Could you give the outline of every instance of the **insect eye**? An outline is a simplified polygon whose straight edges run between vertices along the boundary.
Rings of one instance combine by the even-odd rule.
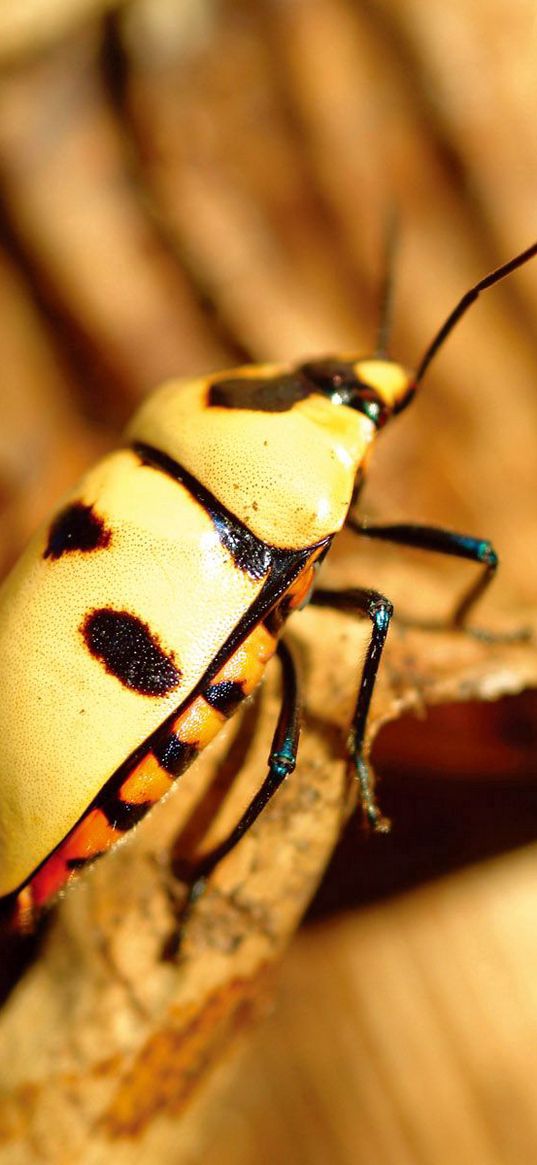
[[[383,427],[388,418],[388,411],[383,402],[376,397],[366,395],[366,393],[360,394],[363,411],[368,418],[374,423],[377,428]]]
[[[376,389],[370,384],[357,378],[355,366],[350,363],[330,358],[304,364],[297,369],[300,375],[312,389],[327,395],[335,405],[345,405],[366,415],[377,428],[381,428],[389,417],[389,410]]]

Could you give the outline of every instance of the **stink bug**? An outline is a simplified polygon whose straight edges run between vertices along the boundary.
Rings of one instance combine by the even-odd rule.
[[[196,873],[203,879],[243,835],[295,765],[299,733],[299,697],[293,657],[281,636],[287,617],[306,602],[354,610],[372,622],[351,728],[350,755],[359,781],[363,811],[375,829],[386,826],[376,806],[362,746],[370,700],[392,613],[390,600],[373,590],[329,591],[314,587],[316,570],[345,522],[356,534],[469,559],[483,568],[454,611],[452,625],[461,627],[498,567],[495,551],[486,540],[431,527],[405,524],[366,527],[348,513],[377,430],[409,403],[441,345],[477,296],[537,254],[537,243],[474,285],[449,315],[412,374],[382,353],[363,359],[331,357],[293,367],[249,366],[204,378],[166,384],[144,403],[126,431],[125,444],[87,473],[55,517],[37,533],[0,591],[0,671],[4,679],[0,715],[0,896],[3,913],[14,927],[25,927],[78,870],[113,846],[165,794],[260,680],[270,656],[278,654],[283,672],[283,700],[264,783],[229,837],[206,858]]]

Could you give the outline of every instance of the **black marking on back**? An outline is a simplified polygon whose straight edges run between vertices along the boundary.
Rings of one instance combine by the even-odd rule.
[[[95,511],[94,507],[80,502],[75,502],[64,508],[55,518],[50,526],[47,545],[42,557],[57,560],[66,553],[79,552],[86,553],[105,548],[109,545],[112,533],[103,520]]]
[[[208,704],[228,718],[233,715],[239,705],[244,698],[245,694],[242,684],[238,681],[222,681],[211,685],[206,688],[203,693],[204,698]]]
[[[181,680],[181,673],[172,654],[166,654],[157,637],[141,619],[127,611],[108,608],[98,608],[89,612],[80,630],[90,653],[102,663],[108,673],[114,676],[125,686],[143,695],[152,696],[162,696],[176,688]]]
[[[124,801],[119,797],[113,797],[108,801],[104,801],[101,808],[111,826],[121,832],[126,832],[138,824],[153,806],[154,802],[150,800],[142,802],[132,802]]]
[[[211,519],[221,542],[230,554],[236,566],[255,580],[260,580],[267,574],[272,564],[275,552],[273,547],[259,539],[194,477],[170,456],[155,448],[141,443],[134,443],[133,449],[140,459],[142,464],[159,469],[183,485],[202,507]]]
[[[331,357],[304,363],[290,372],[264,377],[246,378],[234,377],[215,381],[208,390],[207,406],[234,409],[276,413],[289,411],[296,404],[314,394],[323,395],[338,405],[346,405],[363,413],[379,428],[385,423],[389,412],[381,396],[374,387],[358,380],[354,363]]]
[[[312,552],[317,547],[313,546],[303,550],[295,551],[274,549],[272,569],[260,592],[220,649],[189,695],[175,707],[163,723],[135,749],[109,778],[75,824],[79,824],[92,809],[102,809],[113,797],[117,797],[121,786],[132,771],[151,751],[171,776],[181,775],[172,766],[174,752],[181,753],[182,772],[199,754],[199,747],[181,742],[173,733],[172,724],[193,700],[204,692],[213,679],[254,628],[259,625],[300,574]],[[47,863],[65,841],[65,836],[52,851],[11,891],[0,900],[0,923],[15,908],[17,897],[21,891]],[[71,858],[66,864],[73,870],[81,868],[104,854],[105,850],[92,854],[87,858]],[[332,536],[320,542],[326,554],[331,544]]]
[[[189,766],[199,753],[199,748],[194,744],[185,743],[174,733],[167,732],[163,738],[154,744],[152,750],[160,766],[174,778],[179,777]]]
[[[229,378],[212,382],[208,394],[207,401],[208,407],[279,413],[288,411],[297,403],[308,397],[312,390],[297,373],[283,373],[268,377]]]

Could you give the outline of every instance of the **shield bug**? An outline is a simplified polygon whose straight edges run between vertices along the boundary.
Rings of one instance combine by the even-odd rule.
[[[352,720],[349,752],[360,786],[363,811],[375,829],[385,826],[374,799],[363,743],[371,696],[392,613],[391,602],[375,590],[359,588],[338,592],[315,587],[316,571],[345,522],[358,535],[447,554],[481,564],[480,574],[454,610],[452,624],[460,628],[495,572],[498,557],[488,540],[416,524],[364,526],[349,514],[357,482],[379,430],[409,404],[438,350],[477,296],[537,254],[536,243],[470,288],[447,318],[412,374],[381,352],[368,358],[330,357],[288,367],[261,365],[165,385],[145,401],[127,429],[124,445],[88,472],[55,516],[38,531],[0,591],[0,669],[4,678],[0,717],[0,893],[3,909],[15,927],[24,928],[77,872],[120,840],[173,785],[262,677],[270,657],[278,655],[283,673],[282,704],[264,782],[231,834],[202,863],[197,873],[203,879],[242,837],[295,765],[299,733],[299,694],[293,657],[282,635],[288,617],[307,602],[349,610],[370,619],[371,631]]]

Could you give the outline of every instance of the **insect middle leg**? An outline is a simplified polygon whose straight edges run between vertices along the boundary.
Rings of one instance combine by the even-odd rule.
[[[374,591],[354,588],[338,591],[317,589],[312,596],[312,603],[318,606],[325,606],[369,616],[373,623],[373,629],[363,668],[350,734],[350,751],[360,786],[362,807],[368,820],[377,831],[387,827],[375,801],[370,771],[363,754],[365,731],[372,693],[393,609],[390,601]],[[431,526],[410,523],[371,525],[349,516],[347,526],[360,535],[410,547],[437,552],[480,564],[482,569],[476,581],[465,591],[452,612],[448,625],[457,628],[465,628],[468,615],[491,582],[497,570],[498,557],[490,541]],[[486,632],[472,630],[472,634],[489,639],[497,637]]]
[[[235,847],[250,828],[277,791],[285,779],[295,769],[300,730],[300,694],[296,668],[292,654],[285,641],[279,641],[277,651],[281,664],[283,684],[282,702],[268,762],[268,772],[259,790],[229,835],[198,862],[189,876],[191,887],[187,907],[187,911],[204,890],[207,878],[224,857]]]
[[[386,832],[390,824],[381,813],[375,799],[371,772],[364,756],[364,739],[369,710],[379,665],[393,611],[393,604],[380,593],[370,589],[354,588],[343,590],[333,590],[317,588],[310,599],[313,605],[333,608],[368,617],[372,623],[372,631],[363,666],[349,738],[349,752],[353,762],[360,789],[361,806],[367,820],[376,832]]]

